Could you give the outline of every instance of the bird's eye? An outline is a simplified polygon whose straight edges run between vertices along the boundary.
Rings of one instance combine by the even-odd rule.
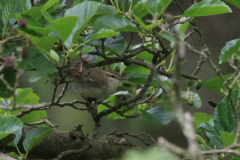
[[[113,75],[111,75],[112,78],[117,78]]]

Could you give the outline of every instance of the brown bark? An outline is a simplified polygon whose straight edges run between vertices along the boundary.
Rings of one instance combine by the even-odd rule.
[[[125,151],[132,148],[132,146],[125,137],[113,136],[106,136],[100,139],[96,139],[90,146],[91,141],[90,138],[84,135],[81,130],[81,124],[78,128],[70,132],[61,131],[57,130],[53,131],[50,135],[37,144],[29,153],[27,157],[29,159],[46,159],[79,160],[83,160],[100,159],[104,160],[112,158],[114,159],[121,158],[124,152]],[[25,125],[23,129],[23,134],[18,146],[21,152],[24,153],[23,145],[23,141],[25,136],[28,131],[33,128]],[[17,151],[11,147],[5,147],[5,152],[9,152],[14,151],[17,153]]]

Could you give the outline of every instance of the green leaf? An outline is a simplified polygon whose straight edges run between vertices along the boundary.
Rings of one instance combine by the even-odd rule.
[[[47,77],[53,73],[58,71],[55,66],[46,59],[47,58],[42,55],[37,55],[33,57],[32,60],[32,64],[40,76],[45,77]]]
[[[110,37],[105,40],[104,42],[105,50],[108,51],[114,52],[120,54],[121,54],[125,51],[126,47],[126,46],[123,36],[119,34],[119,35],[114,38]],[[102,41],[100,40],[94,40],[90,42],[90,45],[93,46],[102,47]]]
[[[153,57],[153,54],[148,53],[150,52],[144,51],[139,53],[135,56],[142,59],[145,61],[151,62]],[[138,45],[133,46],[133,49],[137,49],[137,48],[141,47],[141,44],[136,44]]]
[[[231,4],[240,9],[240,1],[238,0],[223,0]]]
[[[236,125],[234,120],[234,116],[231,105],[230,101],[226,98],[228,97],[224,97],[220,103],[216,106],[214,113],[214,123],[217,128],[220,132],[220,130],[231,132],[236,128]],[[234,106],[236,106],[236,105],[238,101],[239,90],[233,90],[230,96],[232,100]]]
[[[153,23],[148,25],[145,24],[142,19],[136,16],[135,17],[136,20],[142,28],[148,31],[152,30],[155,26],[156,27],[157,24]],[[158,23],[162,22],[162,19],[160,19],[159,21],[158,19]]]
[[[9,19],[9,15],[14,12],[16,8],[16,4],[14,3],[8,3],[5,5],[4,6],[2,13],[2,20],[4,24],[5,27],[8,23]]]
[[[191,6],[184,12],[183,16],[189,17],[193,17],[208,16],[222,14],[226,13],[230,13],[232,12],[230,8],[225,3],[220,1],[221,0],[203,0],[202,2],[196,3]]]
[[[95,47],[91,47],[85,46],[87,47],[83,47],[81,50],[81,53],[84,54],[86,54],[90,52],[94,51]],[[79,56],[79,55],[78,54],[78,56]]]
[[[28,70],[33,70],[34,68],[34,64],[32,64],[32,58],[37,55],[39,54],[43,54],[40,52],[38,52],[40,51],[35,48],[31,47],[29,48],[28,49],[29,53],[32,53],[28,55],[27,59],[23,59],[19,66],[20,69],[30,71]]]
[[[51,50],[50,53],[50,57],[54,59],[55,61],[59,62],[59,57],[57,53],[53,50]]]
[[[65,46],[68,48],[70,48],[72,44],[73,43],[75,42],[80,34],[87,25],[88,23],[93,17],[98,10],[100,3],[89,1],[89,2],[87,1],[80,4],[75,5],[74,7],[69,9],[65,12],[64,17],[74,16],[78,16],[78,19],[76,24],[71,32],[71,33],[67,39],[65,43]]]
[[[25,15],[32,17],[34,19],[39,19],[37,18],[41,17],[41,11],[43,7],[44,6],[41,6],[37,7],[33,7],[30,9],[26,11],[20,13],[18,14]]]
[[[2,13],[2,20],[4,25],[1,35],[2,33],[2,40],[4,37],[6,28],[8,24],[10,16],[9,15],[14,12],[16,8],[16,4],[14,3],[9,2],[9,3],[4,6]],[[0,51],[1,53],[1,48]]]
[[[45,18],[55,30],[61,38],[61,39],[64,43],[65,41],[69,36],[74,28],[77,22],[78,18],[79,17],[75,16],[64,17],[57,20],[53,21],[53,19],[49,13],[47,11],[43,10],[41,12],[42,14]]]
[[[144,84],[146,83],[148,78],[148,74],[137,73],[136,71],[136,73],[128,74],[125,78],[129,81],[133,83],[140,84]],[[154,86],[158,86],[160,85],[159,81],[162,81],[163,82],[170,87],[174,87],[173,86],[170,79],[164,76],[156,75],[158,76],[154,76],[152,82],[150,83]]]
[[[3,77],[8,84],[9,84],[12,88],[15,83],[16,79],[13,69],[3,69],[0,73],[1,77],[3,74]],[[0,97],[5,98],[9,98],[11,95],[12,97],[13,91],[9,90],[5,84],[1,79],[0,81],[0,86],[1,90],[0,93]]]
[[[219,64],[221,64],[229,61],[228,60],[228,59],[232,59],[232,56],[237,55],[234,57],[233,58],[233,59],[237,59],[237,56],[239,56],[239,55],[240,39],[236,39],[234,40],[228,41],[224,47],[222,48],[221,53],[219,57],[220,61],[219,59]]]
[[[16,13],[18,13],[23,11],[23,8],[20,2],[20,0],[0,0],[1,6],[5,6],[6,4],[11,3],[16,4],[15,14]]]
[[[211,150],[211,146],[210,148],[205,141],[201,136],[197,135],[196,134],[196,139],[202,144],[204,145],[205,150]]]
[[[41,79],[42,77],[40,75],[36,74],[37,75],[33,75],[30,79],[29,77],[29,82],[33,83]]]
[[[46,110],[37,110],[35,111],[30,112],[32,113],[25,114],[25,115],[21,117],[21,121],[25,123],[30,123],[39,121],[47,117],[47,113]],[[45,124],[41,124],[43,125],[37,125],[40,126],[45,126]]]
[[[38,127],[40,128],[36,128],[32,130],[27,133],[23,142],[23,145],[24,149],[26,152],[27,153],[38,143],[46,137],[53,131],[55,130],[51,128],[46,128]]]
[[[97,19],[93,24],[93,28],[98,30],[105,29],[109,29],[113,30],[117,32],[137,32],[138,30],[135,24],[134,25],[131,21],[120,15],[112,14],[104,16],[103,16]]]
[[[48,9],[47,11],[51,14],[58,10],[62,9],[67,5],[65,4],[57,4],[59,5],[55,5]]]
[[[40,39],[33,39],[33,43],[39,50],[43,52],[45,51],[50,52],[53,47],[55,41],[55,37],[51,36],[45,36],[47,37],[43,37]]]
[[[153,122],[160,123],[158,124],[163,124],[165,125],[169,123],[173,120],[172,112],[166,107],[155,107],[146,111],[142,110],[140,110],[140,111],[143,117]]]
[[[19,157],[19,155],[14,152],[10,152],[10,153],[5,154],[16,159],[20,158]]]
[[[121,33],[117,32],[113,31],[115,30],[107,29],[102,29],[96,32],[92,35],[91,40],[105,38],[117,36],[117,35]]]
[[[16,116],[7,115],[5,116],[0,116],[0,125],[1,123],[0,130],[0,139],[2,139],[10,134],[11,134],[17,131],[22,129],[23,125],[24,124],[20,121],[21,120],[15,117]]]
[[[12,47],[10,48],[6,48],[1,52],[0,57],[4,57],[11,54],[14,49],[16,49],[16,47]],[[3,45],[1,43],[0,41],[0,45]]]
[[[21,3],[24,9],[24,10],[28,10],[33,6],[31,4],[31,0],[20,0]]]
[[[7,145],[9,145],[15,147],[16,147],[21,138],[22,134],[22,130],[21,129],[19,130],[14,133],[15,137],[15,139],[11,142]]]
[[[42,77],[47,77],[53,73],[58,71],[54,65],[50,62],[49,61],[38,49],[34,48],[29,48],[29,53],[31,53],[27,59],[23,59],[22,63],[20,64],[20,68],[24,70],[31,70],[36,69],[37,73],[37,76],[33,79],[37,80],[41,78]]]
[[[196,92],[194,95],[193,94],[192,90],[191,92],[190,90],[187,96],[187,91],[183,91],[181,94],[181,95],[183,99],[183,101],[187,103],[188,102],[188,98],[189,100],[192,95],[193,95],[193,98],[192,97],[193,101],[193,106],[197,107],[195,108],[200,108],[202,104],[201,101],[201,100],[198,94]]]
[[[197,128],[198,130],[202,130],[215,134],[217,134],[216,129],[214,127],[207,123],[202,123],[198,125]]]
[[[128,151],[125,155],[123,159],[124,160],[165,160],[178,160],[179,158],[176,154],[163,147],[162,147],[157,146],[153,147],[144,152],[142,152],[134,150]]]
[[[227,147],[233,144],[234,140],[236,137],[236,135],[234,134],[223,131],[221,131],[219,132],[222,139],[223,144],[226,148]]]
[[[220,77],[215,77],[217,78],[213,78],[205,82],[202,82],[202,86],[203,85],[208,88],[223,96],[223,92],[222,94],[221,90],[225,90],[227,89]],[[227,74],[229,75],[225,75],[224,78],[225,80],[233,76],[233,74]],[[234,85],[233,88],[236,89],[239,87],[236,85]],[[230,80],[230,85],[232,81],[233,80]]]
[[[54,31],[53,27],[43,27],[45,28],[41,27],[38,27],[28,26],[28,28],[35,31],[44,35],[46,35],[51,32]]]
[[[30,16],[28,15],[22,15],[20,12],[19,14],[15,14],[15,18],[16,18],[18,22],[21,18],[24,18],[27,22],[27,28],[29,28],[29,26],[34,27],[43,28],[41,24],[38,20],[36,20]]]
[[[151,14],[153,16],[157,15],[157,17],[161,16],[165,11],[168,6],[171,2],[173,0],[150,0],[148,1],[141,1],[136,5],[135,5],[133,9],[133,13],[135,17],[141,18],[147,15],[147,14]]]
[[[106,101],[109,101],[108,105],[113,105],[121,98],[125,98],[127,96],[131,96],[133,95],[128,92],[129,91],[124,92],[120,91],[112,95],[108,98],[107,97]],[[119,110],[119,111],[123,111],[127,110],[124,114],[125,116],[128,115],[132,115],[135,111],[135,109],[133,108],[129,110],[128,109],[128,106],[122,106]],[[111,112],[113,113],[108,114],[106,117],[113,120],[118,119],[124,119],[125,117],[123,117],[115,112]],[[102,105],[102,104],[98,106],[98,113],[99,113],[105,110],[106,110],[110,109],[104,105]]]
[[[56,3],[60,1],[61,0],[48,0],[46,4],[44,5],[43,9],[46,10],[50,8],[56,4]]]
[[[31,105],[38,104],[40,99],[38,95],[34,94],[32,88],[28,88],[22,89],[18,88],[16,91],[17,95],[16,99],[17,98],[16,104],[18,105],[23,104],[27,104]]]
[[[128,74],[132,74],[138,72],[136,73],[149,74],[150,72],[150,70],[144,67],[137,65],[132,65],[128,67],[123,71]]]
[[[216,147],[218,149],[223,149],[224,147],[221,141],[220,141],[216,138],[218,137],[212,136],[210,138],[209,136],[210,142],[210,144],[215,148]]]
[[[194,124],[197,126],[202,123],[209,123],[211,119],[215,118],[214,117],[213,115],[209,115],[205,113],[200,112],[196,112],[195,114],[194,112]]]

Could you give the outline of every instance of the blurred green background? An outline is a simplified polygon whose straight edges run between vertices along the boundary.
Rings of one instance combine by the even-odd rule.
[[[206,17],[197,18],[197,26],[202,32],[202,36],[204,41],[207,45],[212,53],[211,57],[213,61],[222,71],[223,75],[232,72],[231,68],[229,68],[227,64],[218,65],[220,50],[223,48],[227,41],[234,39],[238,39],[240,36],[239,28],[240,22],[239,20],[240,10],[229,4],[233,12],[232,14],[228,14]],[[172,122],[166,126],[151,122],[141,117],[135,119],[111,120],[104,118],[101,120],[100,135],[101,136],[110,132],[115,129],[119,132],[128,132],[134,134],[145,132],[152,135],[155,140],[161,135],[171,142],[183,147],[186,147],[187,143],[185,138],[182,133],[179,126],[176,122]],[[58,130],[69,131],[79,123],[83,124],[83,131],[86,133],[90,133],[90,137],[93,132],[94,124],[90,114],[86,111],[82,112],[82,111],[75,110],[70,107],[66,107],[62,108],[53,106],[47,111],[52,123],[59,126]],[[31,83],[27,80],[36,73],[32,72],[27,72],[21,79],[20,87],[24,88],[31,87],[33,88],[34,92],[40,96],[42,102],[49,102],[52,97],[53,86],[50,82],[46,83],[43,81],[39,81],[35,83]],[[198,93],[202,100],[202,108],[200,109],[184,105],[185,110],[192,113],[197,112],[205,112],[209,114],[213,114],[213,108],[206,101],[210,99],[219,102],[222,98],[212,91],[204,87],[202,87]],[[187,61],[183,67],[183,72],[190,74],[195,70],[199,55],[187,50]],[[204,63],[198,76],[198,77],[204,81],[208,80],[216,76],[215,72],[211,69],[207,63]],[[61,102],[69,102],[76,99],[81,101],[81,97],[75,94],[70,87]],[[187,41],[198,49],[200,49],[200,45],[198,40],[198,36],[195,32]],[[180,15],[181,13],[176,5],[171,4],[167,10],[167,12],[173,15]],[[189,1],[183,0],[178,0],[184,10],[189,7]],[[130,141],[144,148],[144,145],[134,139],[130,139]],[[183,77],[181,80],[183,85],[181,89],[186,90],[186,81]],[[136,44],[141,42],[138,36],[134,35],[134,43]],[[127,42],[129,34],[123,34]],[[59,87],[58,93],[60,93],[62,87]],[[71,4],[71,0],[68,0],[67,3]],[[191,25],[189,30],[192,30]],[[159,104],[160,107],[163,104]]]

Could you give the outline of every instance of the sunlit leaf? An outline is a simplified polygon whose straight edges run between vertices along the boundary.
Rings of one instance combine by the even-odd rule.
[[[204,0],[198,3],[195,3],[191,6],[184,12],[183,16],[190,17],[195,17],[206,16],[222,14],[226,13],[230,13],[232,12],[230,8],[223,2],[219,0]]]
[[[46,137],[53,131],[55,130],[51,128],[46,128],[38,127],[40,128],[36,128],[32,130],[27,133],[23,142],[23,145],[24,149],[26,152],[27,153],[38,143]]]

